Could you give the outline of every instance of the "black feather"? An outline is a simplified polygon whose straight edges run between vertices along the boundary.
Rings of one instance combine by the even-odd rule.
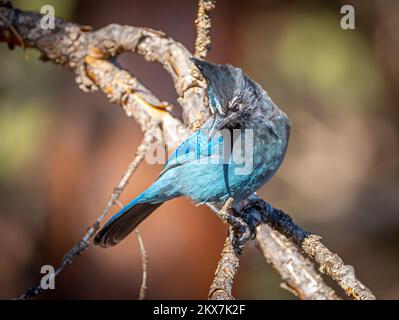
[[[138,203],[122,214],[113,220],[108,223],[99,231],[95,237],[94,242],[95,245],[99,245],[104,248],[111,247],[117,244],[122,240],[138,226],[145,218],[159,207],[162,203],[153,204],[147,203]]]

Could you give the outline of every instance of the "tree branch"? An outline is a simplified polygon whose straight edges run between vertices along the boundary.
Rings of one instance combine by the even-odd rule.
[[[342,260],[338,255],[333,253],[321,243],[321,237],[310,233],[304,230],[299,226],[295,224],[290,216],[281,210],[273,208],[270,204],[256,196],[251,196],[248,203],[242,208],[241,213],[245,216],[258,217],[259,223],[267,223],[270,227],[262,225],[258,228],[257,239],[263,253],[273,261],[272,263],[277,270],[283,275],[286,268],[281,269],[281,264],[286,264],[285,258],[286,254],[273,255],[280,250],[293,250],[288,256],[299,258],[299,251],[287,245],[291,241],[301,248],[310,258],[314,259],[319,266],[320,271],[328,275],[338,283],[347,295],[357,300],[374,300],[375,297],[367,287],[356,278],[353,267],[344,264]],[[302,277],[296,276],[292,279],[289,276],[287,283],[289,287],[312,289],[312,285],[306,286],[301,286],[295,285],[296,281],[293,280],[309,278],[314,284],[319,282],[311,280],[310,276],[316,280],[320,279],[319,275],[316,278],[314,272],[309,272],[310,265],[307,260],[302,262],[298,265],[303,266],[303,270],[297,266],[291,270],[304,273],[310,277]],[[298,292],[298,296],[309,298],[320,298],[318,294],[321,292],[327,293],[326,297],[333,297],[330,287],[325,287],[315,291],[316,295],[315,297],[312,292]],[[271,244],[273,240],[280,248],[269,252],[269,249],[264,247],[263,244],[267,243]],[[298,259],[291,259],[295,262]]]
[[[235,276],[239,268],[239,264],[240,254],[237,253],[237,251],[232,242],[232,238],[234,237],[234,233],[230,227],[229,229],[229,233],[226,239],[221,253],[221,257],[218,264],[215,274],[208,296],[208,300],[233,300],[232,291]]]
[[[337,254],[333,253],[320,241],[322,237],[315,235],[310,235],[301,242],[301,247],[307,255],[315,260],[320,267],[319,270],[328,275],[337,282],[347,295],[352,297],[357,300],[375,300],[376,298],[373,294],[370,289],[365,286],[361,281],[357,279],[353,267],[349,265],[345,265],[341,258]]]
[[[142,281],[139,292],[139,296],[138,299],[140,300],[144,300],[146,296],[147,288],[147,283],[148,263],[149,259],[148,257],[145,249],[143,240],[138,228],[136,228],[135,231],[137,240],[138,240],[139,245],[141,254],[142,264],[142,272],[143,276],[142,277]]]
[[[197,29],[197,34],[195,44],[195,56],[202,59],[205,58],[210,47],[211,40],[209,35],[211,26],[211,19],[210,15],[211,11],[215,8],[215,0],[199,0],[197,19],[196,18],[195,22]]]
[[[281,287],[290,291],[300,299],[313,300],[336,300],[340,299],[332,288],[326,285],[314,268],[313,263],[303,256],[298,248],[286,237],[280,233],[274,230],[269,226],[264,224],[259,226],[258,225],[256,238],[258,246],[265,258],[279,273],[283,281]]]
[[[228,225],[229,229],[228,235],[225,241],[218,264],[213,281],[211,285],[208,297],[209,300],[233,300],[232,291],[235,275],[237,273],[239,266],[239,260],[242,252],[242,248],[235,246],[234,237],[239,236],[235,234],[234,230],[231,224],[229,224],[229,219],[232,215],[231,210],[234,200],[233,198],[229,198],[220,210],[213,205],[209,204],[208,205],[223,222]]]

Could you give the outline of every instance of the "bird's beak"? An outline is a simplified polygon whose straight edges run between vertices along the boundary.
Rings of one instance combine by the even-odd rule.
[[[225,124],[226,121],[225,120],[220,114],[216,113],[213,116],[213,122],[210,130],[209,131],[208,137],[208,141],[211,139],[215,132],[221,130]]]

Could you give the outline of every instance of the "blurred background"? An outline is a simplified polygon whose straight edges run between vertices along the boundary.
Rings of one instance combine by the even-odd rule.
[[[322,236],[325,244],[355,268],[357,275],[381,299],[399,299],[399,169],[398,165],[399,111],[399,2],[394,0],[346,1],[267,1],[257,0],[243,1],[217,0],[212,22],[212,48],[207,59],[219,63],[231,63],[241,67],[267,90],[276,104],[288,114],[292,123],[291,139],[285,161],[275,177],[260,192],[262,197],[289,213],[302,227]],[[133,157],[142,135],[137,125],[118,107],[109,103],[102,93],[86,94],[79,90],[70,71],[50,63],[40,62],[36,51],[9,50],[3,42],[0,49],[0,298],[7,299],[17,296],[40,280],[40,267],[45,264],[57,265],[66,251],[76,243],[104,208],[112,190]],[[150,260],[148,278],[148,299],[206,299],[227,230],[207,208],[193,206],[186,198],[167,202],[140,227]],[[43,4],[53,4],[57,16],[96,28],[115,23],[160,29],[193,51],[197,2],[184,0],[110,1],[13,0],[16,8],[39,10]],[[131,235],[125,242],[109,250],[92,247],[73,262],[56,281],[56,289],[45,293],[40,299],[137,298],[141,280],[141,262],[136,238]],[[296,299],[281,287],[279,277],[253,245],[246,248],[235,287],[235,297],[241,299]],[[172,81],[158,64],[147,63],[139,56],[124,54],[120,60],[123,66],[132,71],[158,96],[177,105]],[[120,200],[126,204],[155,179],[162,167],[142,163]],[[349,3],[355,7],[355,30],[342,30],[340,7]]]

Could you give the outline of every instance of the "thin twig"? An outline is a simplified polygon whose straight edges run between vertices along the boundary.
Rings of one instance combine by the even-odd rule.
[[[142,282],[140,287],[138,300],[144,300],[146,295],[147,289],[147,280],[148,266],[149,260],[144,244],[139,228],[135,228],[135,234],[139,244],[140,254],[141,254],[142,266]],[[124,207],[122,203],[118,200],[114,201],[122,208]]]
[[[212,284],[211,285],[208,297],[209,300],[234,300],[232,293],[234,279],[239,267],[239,261],[240,257],[234,247],[232,243],[232,230],[229,226],[229,234],[226,238],[221,254]]]
[[[233,300],[232,291],[235,276],[238,270],[241,250],[237,250],[234,246],[233,241],[235,234],[232,226],[229,226],[229,233],[225,241],[215,274],[208,296],[209,300]],[[225,217],[229,215],[229,211],[233,203],[233,199],[229,198],[220,211],[220,216]]]
[[[197,33],[195,44],[195,56],[202,59],[205,58],[210,47],[211,40],[210,39],[211,18],[210,13],[215,7],[215,0],[199,0],[197,17],[195,21]]]
[[[145,249],[144,244],[142,237],[138,228],[136,228],[135,233],[138,241],[141,254],[142,264],[142,281],[139,292],[139,296],[138,299],[140,300],[144,300],[146,295],[147,289],[147,283],[148,265],[149,259]]]
[[[234,200],[233,198],[228,198],[227,200],[221,209],[219,209],[212,203],[207,203],[207,205],[221,220],[224,224],[229,225],[229,219],[231,216],[231,214],[229,212],[233,204]]]
[[[117,201],[128,183],[130,178],[144,158],[146,153],[150,146],[154,141],[154,136],[151,134],[156,130],[150,130],[145,135],[143,141],[138,148],[134,160],[129,165],[126,171],[112,193],[106,207],[93,225],[88,230],[80,241],[65,254],[60,264],[54,274],[54,279],[62,272],[67,265],[72,263],[74,258],[84,252],[89,245],[91,240],[99,228],[102,221]],[[19,300],[31,299],[34,297],[40,295],[44,291],[39,283],[34,287],[27,289],[25,293],[15,299]],[[146,278],[146,270],[143,269],[143,279]],[[140,298],[142,294],[140,289]],[[141,256],[146,257],[146,254]],[[143,290],[144,294],[145,290]]]

